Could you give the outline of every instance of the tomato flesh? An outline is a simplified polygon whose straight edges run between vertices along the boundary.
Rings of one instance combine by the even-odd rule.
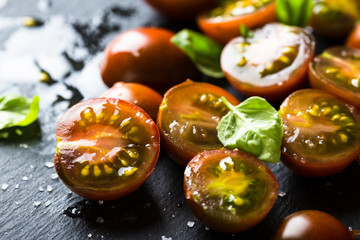
[[[220,150],[204,151],[198,155],[189,162],[185,170],[184,179],[184,186],[186,198],[190,208],[193,213],[200,221],[213,230],[224,232],[239,232],[244,231],[258,224],[268,213],[272,207],[277,197],[278,182],[266,165],[257,159],[245,153],[238,151]]]
[[[291,94],[282,104],[279,112],[283,121],[284,133],[282,148],[283,155],[282,162],[296,173],[304,176],[317,177],[327,176],[340,172],[352,162],[360,153],[360,113],[351,105],[337,97],[321,90],[313,89],[304,89]]]
[[[160,107],[157,121],[165,148],[168,153],[175,161],[184,166],[197,154],[202,151],[222,148],[223,146],[217,137],[217,132],[216,128],[220,120],[228,111],[225,105],[221,102],[220,97],[224,96],[234,105],[239,104],[238,100],[229,93],[219,87],[206,83],[199,83],[187,81],[170,89],[165,95]]]
[[[109,200],[119,198],[135,190],[143,183],[153,170],[159,156],[159,135],[156,125],[148,115],[141,109],[120,99],[108,98],[98,98],[79,103],[68,110],[61,118],[57,127],[57,144],[55,158],[55,168],[61,180],[74,192],[87,198],[101,200]]]
[[[360,49],[360,24],[357,24],[356,26],[349,35],[346,42],[346,46],[348,46],[354,48]]]
[[[343,98],[360,108],[360,50],[353,49],[348,47],[333,47],[326,50],[320,55],[316,57],[310,65],[309,77],[311,86],[317,88],[323,89]]]
[[[301,86],[306,79],[308,64],[312,59],[314,54],[315,44],[313,37],[303,29],[296,27],[292,27],[276,23],[266,25],[264,28],[257,30],[252,38],[239,37],[234,39],[227,44],[224,49],[221,56],[221,67],[228,81],[243,94],[250,96],[255,95],[263,97],[271,101],[276,101],[281,100],[293,91]]]

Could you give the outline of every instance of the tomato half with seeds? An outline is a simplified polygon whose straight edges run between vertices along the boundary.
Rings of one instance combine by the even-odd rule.
[[[360,49],[360,23],[356,25],[356,26],[349,35],[346,42],[346,46],[354,48]]]
[[[294,213],[286,217],[279,225],[276,230],[271,239],[274,240],[307,240],[311,239],[322,240],[349,240],[354,239],[352,233],[337,219],[333,216],[325,212],[320,211],[316,210],[302,210]]]
[[[101,97],[105,97],[118,98],[126,101],[136,105],[141,108],[152,117],[153,120],[156,120],[157,115],[160,104],[162,100],[162,96],[157,92],[149,87],[141,84],[135,83],[130,83],[118,82],[112,87],[101,95]]]
[[[354,26],[356,22],[360,17],[360,2],[357,0],[313,0],[313,12],[312,16],[310,20],[310,24],[313,28],[315,32],[328,37],[345,37],[351,31]]]
[[[113,98],[98,98],[81,102],[75,105],[62,115],[58,123],[56,132],[57,140],[56,154],[54,160],[57,173],[66,186],[74,192],[86,198],[100,200],[110,200],[122,197],[137,189],[153,171],[159,155],[160,145],[159,133],[155,123],[141,108],[122,100]]]
[[[248,96],[260,96],[265,98],[270,101],[277,101],[282,100],[292,92],[301,87],[307,78],[308,63],[313,59],[315,47],[315,41],[311,34],[301,28],[288,26],[277,23],[264,25],[264,27],[255,31],[254,36],[249,38],[239,37],[232,40],[225,47],[221,55],[221,67],[228,81],[232,85],[242,93]]]
[[[189,80],[173,87],[165,94],[159,110],[157,121],[161,136],[162,141],[162,145],[172,159],[181,165],[185,166],[191,159],[199,153],[205,150],[219,149],[223,147],[217,136],[217,132],[216,128],[220,120],[228,111],[227,107],[219,100],[223,96],[234,105],[238,105],[239,101],[229,93],[223,89],[214,85],[206,83],[194,82]]]
[[[277,197],[277,192],[279,185],[277,180],[270,170],[264,163],[252,156],[240,151],[220,150],[204,151],[198,155],[189,162],[185,170],[184,177],[184,187],[186,200],[193,214],[206,226],[214,230],[222,232],[233,233],[245,231],[253,227],[263,220],[272,208]]]
[[[322,90],[318,89],[305,89],[294,92],[281,104],[279,112],[283,122],[284,129],[284,133],[282,145],[282,160],[285,165],[296,173],[300,175],[311,177],[319,177],[328,176],[340,172],[359,156],[360,152],[360,113],[355,107],[344,100]]]
[[[316,57],[310,65],[309,77],[311,86],[315,88],[320,88],[345,99],[360,109],[360,50],[359,50],[343,46],[340,47],[333,47],[326,50],[320,55]]]
[[[203,32],[212,38],[223,44],[225,44],[231,39],[240,35],[240,26],[243,24],[249,28],[253,28],[261,26],[267,23],[276,21],[275,4],[275,0],[227,0],[229,1],[224,1],[216,8],[198,17],[197,21],[198,25]]]
[[[148,27],[132,29],[121,33],[105,48],[104,57],[101,63],[101,75],[105,84],[110,87],[117,82],[127,82],[140,83],[149,86],[162,94],[171,87],[184,81],[188,78],[192,78],[196,79],[200,74],[188,56],[176,46],[169,41],[174,34],[173,32],[162,28]]]

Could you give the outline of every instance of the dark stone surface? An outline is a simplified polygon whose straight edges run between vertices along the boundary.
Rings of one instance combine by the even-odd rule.
[[[186,204],[182,188],[183,168],[177,165],[162,151],[155,170],[146,182],[135,192],[121,199],[102,203],[85,199],[69,191],[58,178],[53,179],[55,172],[54,168],[45,166],[46,162],[52,162],[56,144],[55,131],[59,116],[70,106],[84,98],[97,97],[107,88],[99,81],[97,64],[91,65],[91,61],[117,33],[130,28],[142,26],[162,26],[176,31],[185,27],[196,28],[194,23],[187,24],[172,22],[160,16],[147,6],[143,1],[133,0],[39,1],[50,3],[47,11],[40,9],[36,0],[9,0],[5,6],[0,9],[0,52],[5,48],[6,42],[21,26],[15,24],[21,17],[31,15],[44,21],[43,29],[55,15],[63,15],[68,27],[74,29],[77,40],[71,47],[75,49],[82,47],[87,50],[85,56],[79,57],[68,52],[62,53],[70,68],[60,77],[54,77],[53,72],[38,64],[52,76],[55,83],[48,85],[37,81],[21,82],[0,79],[0,93],[16,91],[28,96],[40,95],[42,106],[38,122],[25,131],[36,130],[31,139],[23,138],[19,141],[12,140],[0,141],[0,185],[7,184],[7,188],[0,191],[0,239],[159,239],[163,236],[177,239],[268,239],[280,221],[289,214],[302,209],[317,209],[325,211],[340,219],[345,225],[360,230],[360,180],[360,168],[358,163],[353,163],[343,173],[327,178],[313,179],[297,176],[281,164],[269,165],[280,183],[280,190],[287,194],[278,198],[269,215],[258,226],[244,233],[231,235],[218,233],[206,229],[191,213]],[[224,82],[203,77],[204,79],[222,86],[234,93],[240,99],[244,98]],[[8,27],[2,27],[3,19],[11,20],[12,24]],[[318,50],[328,44],[323,39]],[[187,226],[187,221],[192,221],[196,224],[192,227]],[[15,71],[24,71],[20,64]],[[84,74],[91,70],[97,74]],[[37,201],[42,203],[35,207]],[[34,43],[28,42],[29,46]]]

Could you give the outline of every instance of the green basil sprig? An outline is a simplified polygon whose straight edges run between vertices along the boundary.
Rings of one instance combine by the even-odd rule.
[[[282,143],[283,129],[282,121],[277,111],[264,99],[260,97],[251,97],[246,100],[237,106],[234,106],[226,100],[223,96],[221,100],[230,110],[220,121],[217,128],[218,138],[225,147],[233,149],[237,148],[252,155],[265,162],[277,163],[280,159],[281,152],[280,148]]]
[[[222,51],[222,47],[221,45],[205,35],[188,29],[184,29],[176,34],[171,38],[171,42],[185,52],[190,58],[199,70],[206,75],[212,77],[216,78],[220,78],[224,77],[220,64],[220,56]]]
[[[312,0],[276,0],[276,12],[278,21],[285,24],[290,25],[303,27],[307,26],[307,25],[312,14]]]

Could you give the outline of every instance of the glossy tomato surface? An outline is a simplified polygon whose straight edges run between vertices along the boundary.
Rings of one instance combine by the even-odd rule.
[[[101,97],[105,97],[118,98],[126,101],[136,105],[141,108],[147,113],[148,113],[153,120],[156,120],[158,110],[162,100],[162,96],[157,92],[149,87],[141,84],[135,83],[130,83],[118,82],[112,87],[101,95]]]
[[[224,96],[228,101],[235,105],[239,104],[238,100],[224,89],[208,83],[203,83],[193,82],[189,80],[174,87],[167,91],[160,106],[157,122],[162,139],[162,145],[173,160],[184,166],[196,155],[200,152],[207,150],[218,149],[223,147],[217,136],[217,132],[216,128],[220,120],[228,111],[227,107],[221,102],[220,97]]]
[[[275,0],[250,0],[246,1],[240,0],[235,0],[231,1],[224,1],[215,9],[198,17],[197,22],[201,30],[206,34],[212,38],[225,45],[230,40],[240,35],[240,26],[243,24],[249,28],[254,28],[272,22],[276,21],[275,6]]]
[[[213,8],[215,6],[216,0],[146,0],[148,3],[160,12],[166,15],[171,18],[179,20],[185,20],[194,18],[200,13],[206,10]]]
[[[255,31],[254,36],[249,38],[239,37],[232,40],[225,47],[221,55],[221,67],[228,81],[232,85],[242,93],[248,96],[260,96],[265,98],[270,101],[278,101],[282,100],[292,92],[302,86],[307,77],[308,64],[314,56],[315,42],[313,38],[308,32],[301,28],[297,27],[292,27],[277,23],[272,23],[265,26],[261,29]]]
[[[352,31],[348,37],[346,43],[347,46],[355,48],[360,49],[360,24],[357,24],[355,28]]]
[[[343,100],[331,94],[319,89],[305,89],[294,92],[281,104],[279,112],[283,122],[284,130],[284,134],[282,146],[282,160],[284,164],[296,173],[300,175],[312,177],[321,177],[331,175],[340,172],[352,162],[360,153],[360,113],[356,108]]]
[[[199,73],[189,58],[177,47],[170,42],[170,38],[175,34],[168,30],[160,28],[150,28],[139,28],[126,31],[118,35],[105,49],[105,55],[101,65],[101,73],[104,83],[110,87],[117,82],[131,82],[144,84],[160,92],[164,92],[172,86],[184,81],[189,77],[196,79]]]
[[[68,110],[61,118],[58,123],[56,132],[57,140],[55,159],[55,168],[61,180],[74,192],[84,197],[99,200],[110,200],[122,197],[137,189],[153,171],[159,155],[160,145],[159,133],[155,123],[143,110],[134,105],[119,99],[111,98],[98,98],[80,102]]]
[[[248,230],[256,225],[264,219],[271,209],[277,197],[278,183],[276,179],[272,173],[264,163],[252,156],[240,151],[220,150],[204,151],[198,155],[189,162],[185,170],[184,179],[184,187],[186,199],[189,206],[194,215],[206,226],[216,231],[232,233]]]
[[[314,58],[313,62],[310,65],[309,77],[311,86],[315,88],[320,88],[345,99],[360,109],[360,50],[342,46],[340,47],[333,47],[326,50],[320,55]]]
[[[288,216],[280,223],[275,232],[271,240],[349,240],[353,239],[350,231],[337,219],[331,215],[327,213],[321,211],[315,210],[304,210],[292,214]]]
[[[351,31],[360,15],[360,1],[356,0],[313,0],[313,13],[309,24],[313,27],[316,32],[322,35],[329,37],[344,37]]]

